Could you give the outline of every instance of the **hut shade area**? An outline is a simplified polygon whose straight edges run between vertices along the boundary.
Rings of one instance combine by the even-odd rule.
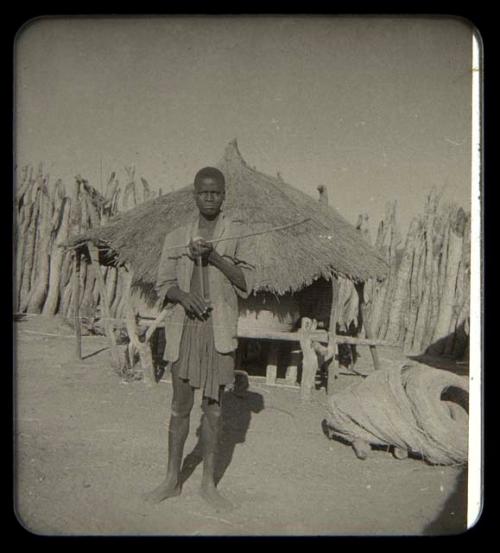
[[[226,199],[223,209],[236,222],[235,229],[238,235],[257,232],[279,226],[306,221],[288,228],[244,239],[245,260],[255,267],[256,277],[254,292],[265,291],[280,295],[297,292],[320,278],[330,279],[332,274],[343,276],[357,282],[372,278],[383,279],[387,271],[387,263],[335,209],[314,199],[277,178],[266,175],[250,167],[241,156],[235,140],[227,146],[222,160],[217,165],[226,176]],[[192,185],[183,188],[147,202],[117,216],[106,225],[74,238],[71,245],[76,246],[91,241],[102,249],[101,262],[117,265],[127,263],[134,269],[134,281],[152,294],[164,238],[167,233],[184,224],[196,211]]]

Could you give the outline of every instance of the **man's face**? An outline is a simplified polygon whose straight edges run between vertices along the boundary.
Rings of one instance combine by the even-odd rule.
[[[225,198],[224,186],[212,177],[204,177],[197,185],[194,192],[196,204],[200,212],[207,217],[216,216],[220,211],[223,202]]]

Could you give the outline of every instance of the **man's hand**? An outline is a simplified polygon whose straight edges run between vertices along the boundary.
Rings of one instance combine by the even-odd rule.
[[[210,310],[212,309],[210,305],[197,294],[189,293],[182,293],[179,299],[179,303],[183,306],[188,316],[192,318],[196,317],[201,320],[205,320],[208,318]]]
[[[190,241],[189,246],[189,253],[192,258],[201,257],[207,259],[210,254],[213,250],[213,245],[202,238],[196,237]]]
[[[166,292],[166,297],[170,302],[178,303],[182,305],[188,317],[192,318],[196,317],[202,320],[207,320],[209,313],[212,309],[211,305],[207,301],[202,299],[199,295],[185,292],[181,290],[178,286],[173,286]]]

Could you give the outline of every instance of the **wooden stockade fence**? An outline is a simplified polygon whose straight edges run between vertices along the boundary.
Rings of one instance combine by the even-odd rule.
[[[136,182],[134,167],[125,168],[126,178],[122,185],[113,172],[100,192],[78,175],[71,188],[67,189],[60,179],[52,183],[40,165],[36,174],[31,166],[22,170],[15,194],[15,253],[16,257],[15,274],[16,291],[14,301],[14,310],[19,313],[38,313],[48,315],[62,315],[70,319],[74,316],[74,294],[79,293],[80,316],[84,326],[91,328],[101,314],[98,275],[85,263],[76,265],[73,251],[59,247],[72,236],[104,224],[113,216],[153,197],[152,189],[144,178]],[[103,267],[103,277],[109,303],[109,310],[112,317],[121,318],[125,317],[124,286],[123,279],[116,267]],[[80,271],[77,286],[73,277],[75,270]]]
[[[127,320],[127,280],[118,269],[110,266],[102,267],[102,279],[95,269],[96,264],[82,263],[78,267],[72,250],[59,247],[72,236],[104,224],[113,216],[152,198],[155,194],[144,177],[137,180],[133,166],[125,168],[126,179],[121,183],[114,172],[99,191],[78,175],[69,190],[60,179],[52,183],[41,167],[35,172],[31,166],[22,170],[16,190],[15,203],[15,250],[16,254],[15,277],[16,288],[14,310],[19,313],[41,313],[47,315],[62,315],[70,320],[74,317],[74,294],[79,295],[80,317],[84,327],[91,331],[102,330],[101,290],[105,287],[107,300],[106,312],[109,319]],[[418,354],[427,351],[436,354],[465,358],[468,350],[469,289],[470,275],[470,215],[459,207],[443,203],[438,193],[433,189],[426,201],[423,214],[413,219],[404,241],[398,230],[395,202],[388,204],[385,217],[380,223],[374,245],[384,256],[391,268],[387,279],[380,284],[369,280],[361,293],[367,301],[363,306],[364,320],[370,322],[367,337],[393,343],[397,341],[406,352]],[[368,230],[368,216],[362,215],[358,222],[358,230],[371,242]],[[327,201],[326,188],[320,188],[320,200]],[[73,279],[76,270],[80,278]]]
[[[396,221],[396,202],[387,204],[386,214],[378,229],[375,246],[385,257],[391,268],[387,279],[382,283],[368,282],[367,295],[371,300],[368,315],[374,335],[380,339],[399,343],[406,353],[419,354],[426,352],[433,355],[445,355],[460,359],[466,359],[468,352],[470,275],[470,214],[457,205],[442,202],[439,192],[434,188],[427,197],[423,213],[412,220],[405,239],[401,238]],[[357,222],[360,230],[366,229],[366,217]]]

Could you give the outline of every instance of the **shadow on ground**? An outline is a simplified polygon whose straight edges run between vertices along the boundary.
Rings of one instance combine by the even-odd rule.
[[[453,491],[444,504],[441,511],[435,519],[424,528],[423,535],[437,535],[458,534],[464,532],[467,527],[467,490],[468,472],[466,467],[460,471],[457,477]]]
[[[222,404],[222,428],[216,465],[215,483],[219,483],[231,463],[236,446],[245,442],[247,433],[251,423],[252,415],[261,412],[264,408],[264,400],[261,394],[244,389],[245,390],[228,390],[223,393]],[[182,484],[188,480],[196,468],[202,461],[201,427],[202,423],[202,418],[196,432],[198,440],[192,451],[185,457],[181,471],[181,480]]]

